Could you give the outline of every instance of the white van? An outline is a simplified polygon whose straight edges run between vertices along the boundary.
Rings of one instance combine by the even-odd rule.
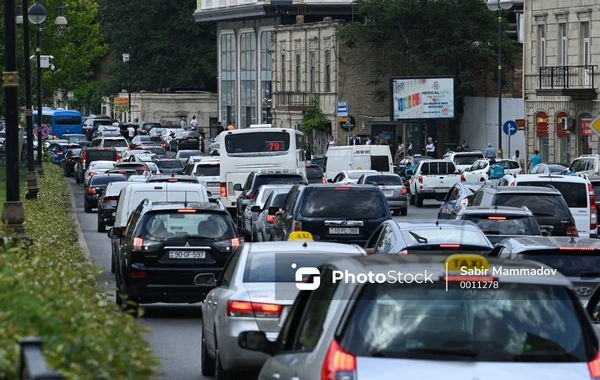
[[[324,162],[323,167],[327,180],[332,180],[339,172],[350,170],[374,170],[378,172],[389,173],[394,173],[394,167],[391,152],[389,146],[385,145],[357,145],[351,146],[330,147],[327,151]]]
[[[586,238],[596,238],[598,225],[596,205],[594,192],[591,183],[586,176],[574,175],[554,175],[550,176],[526,175],[512,175],[508,174],[503,177],[498,185],[503,186],[552,186],[561,192],[570,210],[575,222],[579,237]]]

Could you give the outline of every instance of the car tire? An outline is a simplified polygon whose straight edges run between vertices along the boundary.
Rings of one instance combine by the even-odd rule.
[[[234,380],[235,376],[234,377],[230,371],[223,370],[222,363],[221,363],[219,350],[217,345],[215,356],[215,363],[216,361],[215,370],[215,379],[218,380]]]
[[[414,207],[415,203],[415,196],[414,194],[410,194],[409,199],[409,205],[413,205]]]
[[[203,376],[215,376],[215,359],[210,357],[207,350],[206,345],[204,333],[204,328],[202,329],[201,348],[201,372]]]
[[[116,273],[116,262],[114,254],[111,251],[111,273]]]
[[[407,209],[400,209],[399,212],[400,210],[400,215],[402,216],[406,216],[407,214]]]
[[[78,176],[76,172],[74,176],[75,178],[75,180],[77,184],[81,183],[79,176]]]
[[[101,232],[106,232],[106,226],[104,222],[100,220],[102,219],[99,216],[97,224],[97,231],[103,233]]]
[[[88,202],[84,200],[84,210],[86,213],[90,213],[92,212],[92,208],[88,205]]]
[[[415,195],[415,203],[416,207],[423,207],[423,200],[422,196],[420,196],[417,192]]]

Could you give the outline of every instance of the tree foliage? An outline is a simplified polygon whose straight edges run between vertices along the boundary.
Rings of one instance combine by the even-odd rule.
[[[108,62],[104,69],[104,73],[108,80],[109,93],[115,93],[128,86],[128,70],[122,60],[122,53],[129,53],[131,58],[131,91],[145,90],[152,91],[169,88],[201,88],[216,92],[217,84],[216,24],[212,23],[196,23],[193,16],[197,4],[195,0],[170,1],[158,0],[132,0],[126,1],[98,0],[101,8],[100,15],[101,24],[110,46]]]
[[[356,12],[363,18],[360,22],[347,23],[337,31],[340,41],[350,47],[360,44],[367,44],[392,46],[381,55],[375,58],[372,63],[376,69],[376,76],[370,82],[374,88],[373,95],[378,101],[385,101],[388,95],[387,83],[390,76],[407,76],[450,75],[456,76],[457,90],[457,115],[462,114],[462,98],[472,94],[476,86],[475,79],[480,71],[492,71],[497,69],[498,49],[498,23],[496,13],[489,11],[484,0],[355,0]],[[517,49],[508,36],[504,35],[502,41],[504,69],[512,69],[517,58]]]
[[[302,131],[307,134],[313,131],[325,131],[330,122],[325,116],[319,105],[319,101],[318,97],[314,97],[311,102],[311,104],[305,111],[303,116],[302,127]]]

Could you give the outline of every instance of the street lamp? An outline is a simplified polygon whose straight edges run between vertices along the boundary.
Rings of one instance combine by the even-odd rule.
[[[19,169],[20,164],[19,149],[19,118],[18,97],[19,77],[17,68],[15,0],[4,0],[4,56],[5,62],[3,74],[4,99],[5,103],[6,139],[6,200],[3,207],[2,218],[7,233],[11,233],[15,238],[23,238],[25,234],[24,226],[25,216],[23,205],[20,199]]]
[[[27,165],[28,169],[27,178],[27,190],[26,199],[37,199],[37,195],[39,190],[35,168],[34,157],[32,107],[31,69],[30,64],[29,27],[27,23],[23,29],[25,68],[25,76],[26,110],[25,108],[26,122],[27,150]],[[28,18],[28,0],[22,0],[22,6],[17,7],[16,23],[22,25],[24,21],[23,9],[26,13],[24,18]]]
[[[502,118],[502,97],[503,79],[502,56],[502,15],[501,11],[510,9],[513,5],[513,0],[488,0],[487,5],[490,10],[497,12],[498,28],[498,95],[498,148],[497,153],[499,158],[503,157],[502,147],[503,119]]]
[[[128,85],[127,89],[128,95],[128,102],[129,120],[130,124],[132,121],[132,117],[131,96],[130,86],[131,78],[131,73],[130,54],[128,53],[124,53],[123,56],[123,62],[128,64]]]

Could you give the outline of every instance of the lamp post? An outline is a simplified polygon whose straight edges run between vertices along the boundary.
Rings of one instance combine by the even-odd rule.
[[[131,124],[132,120],[132,116],[131,97],[130,85],[131,79],[131,71],[130,58],[130,54],[128,53],[124,53],[123,56],[123,62],[128,64],[128,84],[127,88],[128,96],[128,106],[129,120],[128,120]]]
[[[37,175],[35,169],[33,139],[34,141],[33,131],[32,108],[32,99],[31,76],[30,57],[29,34],[29,25],[25,24],[23,28],[24,51],[25,65],[25,74],[26,110],[25,108],[26,122],[27,150],[27,165],[28,169],[27,178],[27,190],[26,199],[37,199],[39,189],[37,181]],[[16,23],[20,25],[24,24],[23,20],[28,18],[28,0],[22,0],[22,6],[17,7]],[[24,10],[25,15],[22,14]]]
[[[25,233],[23,224],[25,220],[24,208],[20,199],[19,169],[20,164],[19,149],[19,121],[18,96],[19,78],[17,68],[15,0],[4,0],[4,61],[3,81],[6,118],[6,200],[3,207],[2,220],[6,228],[6,232],[17,238],[23,238]]]
[[[503,131],[502,108],[502,95],[503,79],[502,56],[502,15],[501,11],[510,9],[513,4],[513,0],[488,0],[487,5],[489,10],[497,12],[498,28],[498,73],[497,71],[498,80],[498,145],[497,154],[501,159],[503,154],[502,149],[502,135]]]

